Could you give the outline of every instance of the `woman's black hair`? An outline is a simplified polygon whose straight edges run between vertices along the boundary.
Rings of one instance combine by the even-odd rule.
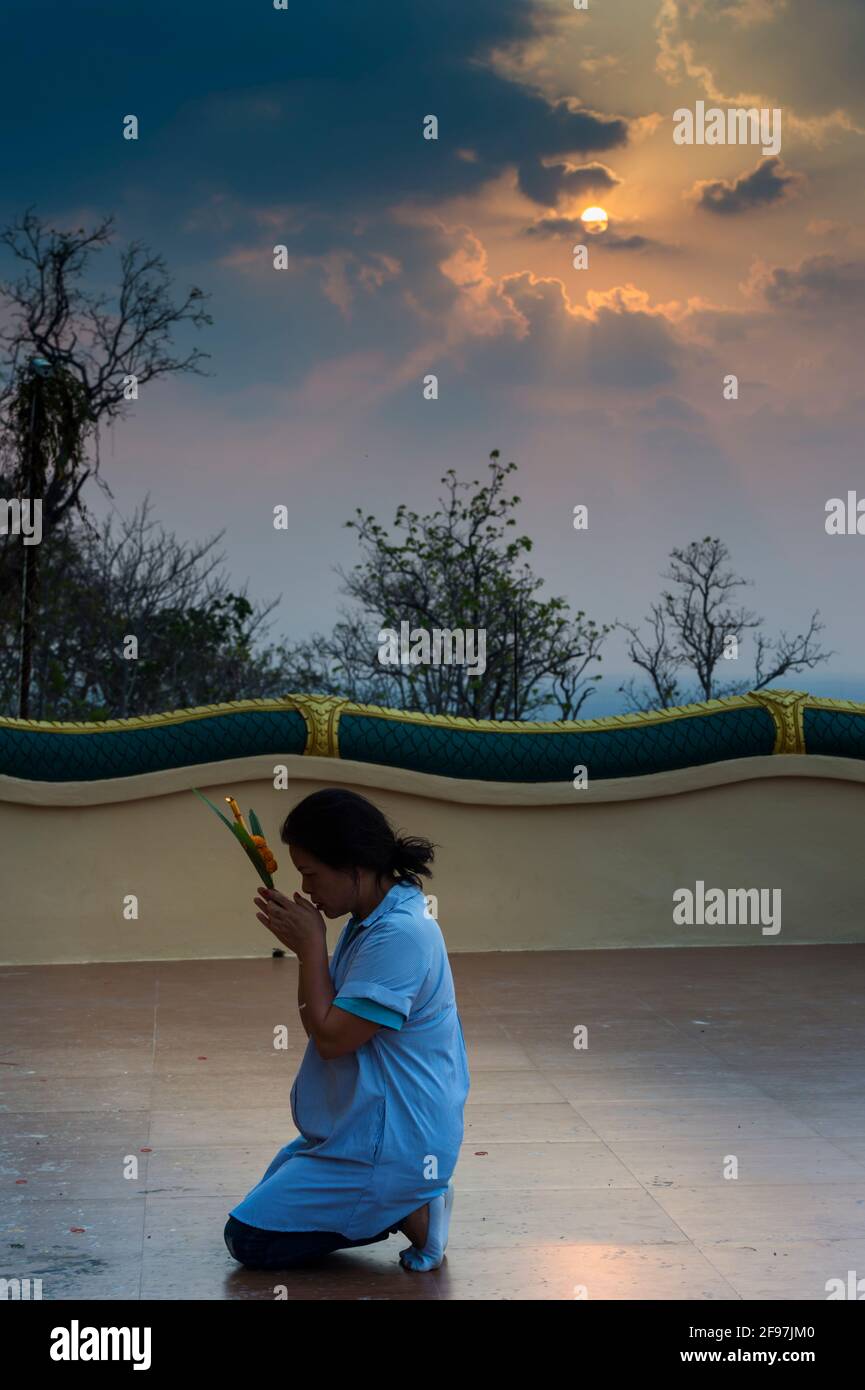
[[[307,851],[329,867],[344,870],[359,867],[373,870],[379,878],[396,874],[398,881],[422,887],[419,875],[432,876],[428,865],[434,860],[434,847],[428,839],[396,834],[382,811],[363,796],[345,788],[330,788],[313,793],[296,805],[286,818],[281,831],[281,841]]]

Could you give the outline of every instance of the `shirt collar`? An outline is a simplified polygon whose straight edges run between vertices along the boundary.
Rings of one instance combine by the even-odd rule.
[[[376,908],[364,919],[358,920],[353,914],[348,923],[349,930],[355,927],[359,930],[374,924],[383,916],[386,909],[393,904],[394,899],[400,897],[407,891],[413,892],[417,891],[413,884],[402,882],[397,882],[390,888]]]

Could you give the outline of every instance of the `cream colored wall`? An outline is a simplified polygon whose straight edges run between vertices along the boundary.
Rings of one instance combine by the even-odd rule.
[[[353,786],[371,796],[402,830],[428,836],[441,846],[429,892],[437,894],[440,922],[451,952],[865,941],[861,841],[865,772],[856,761],[810,756],[751,759],[596,785],[580,793],[567,784],[514,787],[449,779],[320,758],[284,758],[293,780],[288,791],[272,789],[273,758],[253,758],[108,782],[52,785],[0,778],[0,842],[2,857],[0,957],[5,964],[269,955],[274,942],[255,919],[252,901],[258,879],[240,849],[189,789],[195,785],[218,802],[227,792],[258,813],[279,862],[276,885],[289,893],[300,887],[277,828],[294,801],[324,785]],[[762,935],[759,926],[683,927],[673,925],[673,891],[700,879],[709,887],[782,889],[783,919],[779,936]],[[123,899],[131,893],[139,898],[139,920],[123,920]],[[328,924],[331,949],[342,922]]]

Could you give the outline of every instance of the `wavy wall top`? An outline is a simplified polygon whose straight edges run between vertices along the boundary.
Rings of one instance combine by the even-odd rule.
[[[436,774],[452,778],[509,783],[571,782],[577,766],[585,765],[592,780],[634,777],[767,754],[823,754],[865,760],[865,705],[811,696],[804,692],[772,689],[656,711],[585,720],[538,722],[477,720],[386,709],[327,696],[287,695],[281,699],[245,701],[91,724],[0,719],[0,776],[38,782],[93,782],[261,754],[324,756]]]

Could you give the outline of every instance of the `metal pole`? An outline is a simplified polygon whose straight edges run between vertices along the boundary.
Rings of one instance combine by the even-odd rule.
[[[515,607],[513,616],[514,622],[514,662],[513,683],[514,719],[519,718],[518,709],[518,666],[519,644],[519,612],[517,607]]]
[[[24,537],[22,528],[22,543],[23,551],[20,674],[18,718],[27,719],[30,714],[30,691],[32,675],[33,636],[38,580],[37,556],[29,554],[31,547],[24,544]],[[37,486],[37,457],[39,464],[39,480],[44,476],[44,461],[42,457],[42,436],[44,430],[42,386],[43,372],[35,365],[43,359],[32,359],[31,364],[31,379],[32,391],[30,421],[28,436],[28,463],[26,488],[32,504],[36,500]],[[37,443],[37,402],[39,407],[39,437]]]
[[[18,717],[25,720],[29,715],[29,691],[31,664],[28,619],[28,611],[31,600],[29,554],[30,547],[24,544],[23,529],[21,541],[23,553],[21,596],[21,626],[19,672]],[[27,465],[27,475],[25,486],[28,492],[32,490],[34,427],[36,400],[36,377],[33,373],[30,380],[33,386],[28,434]]]

